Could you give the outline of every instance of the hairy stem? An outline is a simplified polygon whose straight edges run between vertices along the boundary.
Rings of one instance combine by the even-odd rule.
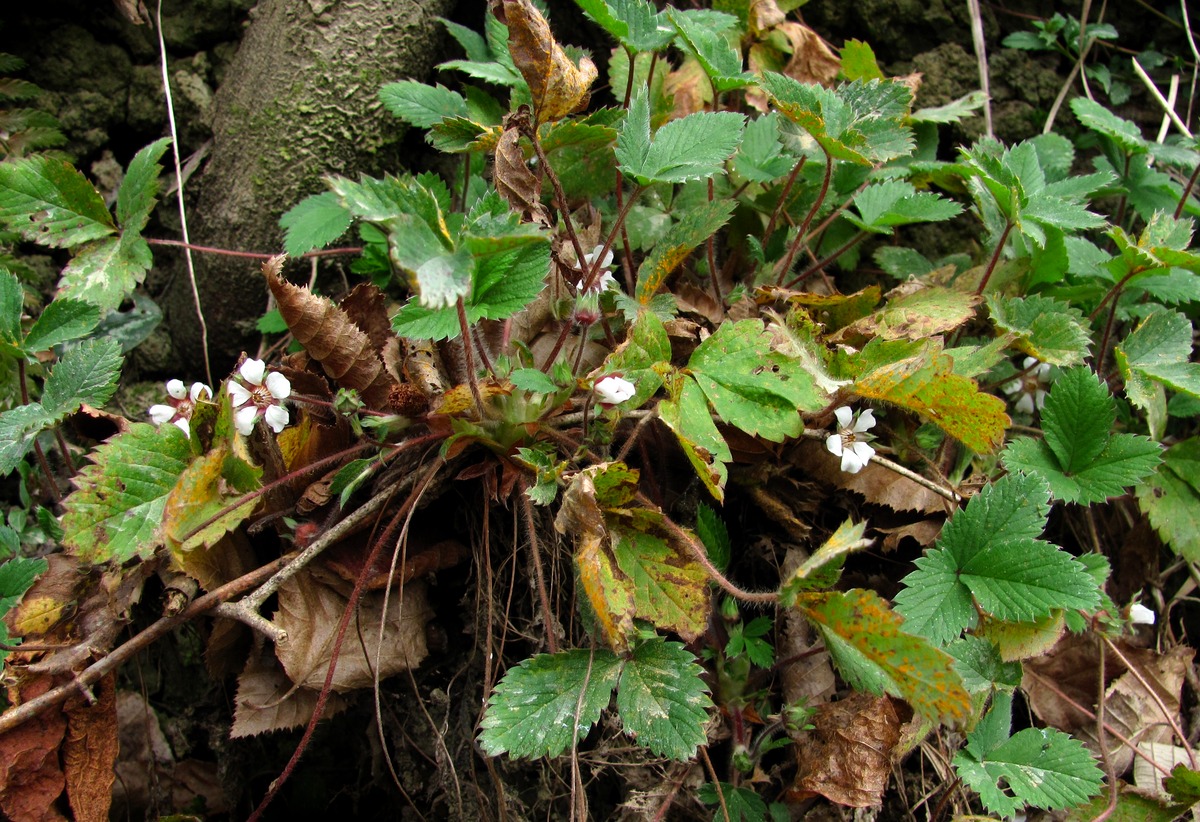
[[[468,323],[465,310],[465,303],[463,297],[459,296],[456,300],[456,308],[462,337],[464,357],[468,383],[479,419],[484,419],[484,405],[478,382],[478,378],[475,366],[471,329]]]
[[[993,273],[998,265],[1000,258],[1007,241],[1008,237],[1015,225],[1012,221],[1008,221],[999,239],[986,269],[976,290],[976,295],[982,295]]]
[[[781,284],[790,270],[796,254],[806,238],[805,233],[827,196],[831,180],[834,159],[825,151],[826,164],[821,188],[812,206],[801,223],[796,236],[778,270],[776,277],[776,284]]]
[[[1178,204],[1173,215],[1175,219],[1180,219],[1186,204],[1190,197],[1200,175],[1200,165],[1199,163],[1193,172],[1184,188]]]
[[[769,242],[777,224],[779,216],[783,212],[786,202],[797,176],[807,161],[807,156],[802,156],[790,173],[780,193],[779,198],[769,220],[763,239],[763,247],[765,248]]]
[[[861,231],[851,239],[825,257],[785,284],[785,288],[792,288],[805,280],[812,275],[823,270],[827,266],[862,241],[868,236],[868,232]]]
[[[546,633],[547,650],[551,653],[557,653],[557,642],[554,630],[554,619],[545,579],[532,502],[527,493],[528,484],[523,476],[519,483],[520,494],[523,516],[530,543],[531,560],[534,567],[537,590],[543,616],[543,623]]]

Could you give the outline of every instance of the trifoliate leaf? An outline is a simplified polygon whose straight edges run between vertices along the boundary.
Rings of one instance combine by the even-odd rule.
[[[1190,561],[1200,561],[1200,440],[1194,437],[1176,444],[1163,453],[1163,463],[1155,473],[1137,487],[1138,504],[1163,541],[1178,555]]]
[[[285,229],[284,251],[291,256],[298,257],[314,249],[322,248],[340,237],[349,227],[352,221],[351,213],[341,203],[337,194],[332,191],[307,197],[280,217],[280,226]]]
[[[749,121],[739,150],[734,158],[733,165],[735,172],[751,182],[760,183],[770,183],[787,173],[795,166],[797,159],[784,151],[780,139],[778,113],[772,112]]]
[[[902,619],[874,592],[858,589],[843,592],[800,593],[795,605],[818,629],[839,671],[852,687],[878,695],[885,693],[904,699],[919,713],[935,721],[960,722],[970,716],[971,702],[949,655],[930,644],[928,640],[905,632]]]
[[[466,117],[468,113],[465,98],[439,84],[434,86],[410,80],[403,80],[384,85],[379,92],[379,97],[385,108],[400,119],[414,126],[427,129],[449,117]]]
[[[691,555],[661,537],[631,528],[619,520],[610,522],[613,557],[622,576],[622,584],[631,591],[634,617],[648,621],[657,627],[672,631],[690,641],[704,633],[709,618],[709,592],[707,572]]]
[[[49,247],[67,248],[112,234],[117,228],[101,196],[87,179],[68,162],[41,155],[6,161],[0,165],[0,223],[20,234],[24,239]]]
[[[1069,304],[1041,295],[1030,295],[1024,298],[988,295],[988,308],[997,329],[1017,335],[1016,346],[1025,353],[1051,365],[1068,366],[1081,364],[1089,354],[1090,336],[1080,311]]]
[[[729,447],[712,420],[705,395],[699,385],[691,378],[678,375],[666,381],[670,397],[659,403],[658,410],[661,419],[675,434],[686,455],[706,488],[719,501],[723,501],[723,490],[728,477],[728,464],[733,460]]]
[[[641,305],[648,305],[673,271],[704,241],[714,236],[729,219],[736,205],[734,200],[715,200],[687,210],[678,222],[673,225],[657,243],[639,267],[636,288],[636,297]]]
[[[171,138],[164,137],[141,149],[131,161],[117,193],[116,212],[117,219],[124,232],[140,233],[145,226],[154,207],[159,191],[159,181],[162,168],[159,161],[171,143]]]
[[[63,270],[59,285],[60,295],[91,302],[105,312],[117,309],[132,293],[136,286],[143,281],[146,273],[153,264],[153,256],[146,241],[131,231],[118,238],[103,239],[84,245]]]
[[[855,197],[853,204],[858,213],[846,212],[846,218],[860,229],[874,233],[891,234],[895,227],[920,222],[934,222],[948,220],[960,214],[963,208],[957,203],[931,192],[918,192],[909,182],[898,180],[890,180],[868,186]]]
[[[123,359],[119,342],[106,338],[87,341],[68,350],[56,365],[45,383],[41,402],[46,412],[60,418],[74,412],[84,403],[97,407],[103,406],[115,391]]]
[[[95,329],[100,319],[100,309],[91,303],[60,296],[47,305],[34,323],[24,341],[23,347],[29,355],[49,350],[60,344],[86,336]]]
[[[586,735],[608,705],[622,667],[621,660],[606,649],[589,650],[577,649],[552,654],[539,654],[509,669],[493,691],[480,724],[479,745],[490,757],[505,753],[517,758],[558,756]]]
[[[771,336],[757,319],[723,324],[696,348],[688,362],[688,369],[721,419],[745,432],[778,442],[788,437],[797,437],[804,427],[798,412],[820,410],[827,402],[824,393],[817,388],[811,374],[803,368],[800,361],[771,350]]]
[[[93,464],[85,467],[76,478],[78,489],[66,499],[63,519],[64,545],[85,562],[100,563],[113,560],[119,563],[135,557],[149,558],[162,539],[157,533],[162,520],[166,498],[193,457],[188,437],[174,425],[163,425],[160,429],[138,422],[97,448],[92,455]]]
[[[1124,493],[1124,488],[1137,483],[1152,472],[1160,460],[1160,446],[1149,438],[1130,434],[1109,434],[1116,415],[1115,402],[1099,379],[1086,366],[1063,371],[1052,387],[1041,413],[1044,438],[1040,440],[1026,437],[1015,440],[1004,450],[1003,458],[1007,468],[1037,474],[1047,481],[1055,497],[1068,502],[1093,503]]]
[[[1148,411],[1157,395],[1154,383],[1161,383],[1174,390],[1200,397],[1200,364],[1191,362],[1192,338],[1192,325],[1184,314],[1173,311],[1157,311],[1144,319],[1115,350],[1116,360],[1125,383],[1126,394],[1134,406]]]
[[[671,642],[655,637],[635,647],[632,655],[625,663],[618,685],[616,703],[625,731],[656,755],[682,761],[694,756],[697,748],[706,742],[705,725],[712,705],[707,687],[701,677],[703,670],[696,662],[695,657],[681,643]]]
[[[912,131],[902,123],[912,99],[912,91],[899,81],[855,81],[830,90],[816,84],[804,84],[786,75],[768,71],[761,74],[760,83],[783,114],[806,130],[832,157],[864,165],[873,165],[911,153],[913,145]]]
[[[669,122],[651,137],[648,95],[641,89],[632,99],[628,113],[619,130],[615,152],[622,172],[644,185],[654,182],[680,182],[711,177],[720,171],[723,163],[734,151],[740,142],[745,118],[732,112],[700,112]]]
[[[947,523],[933,550],[915,563],[918,569],[901,580],[904,587],[895,598],[897,609],[905,617],[905,629],[944,645],[978,623],[977,606],[998,619],[1030,623],[1057,608],[1092,608],[1099,600],[1098,586],[1085,567],[1056,546],[1037,539],[1048,517],[1047,488],[1038,477],[1012,473],[985,488]]]

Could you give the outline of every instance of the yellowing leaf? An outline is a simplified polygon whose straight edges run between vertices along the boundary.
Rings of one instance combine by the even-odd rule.
[[[631,592],[636,617],[650,622],[658,627],[674,631],[687,641],[692,641],[705,632],[709,613],[708,574],[691,556],[662,537],[613,523],[613,554]]]
[[[919,340],[954,330],[971,318],[981,298],[949,289],[926,285],[913,281],[901,285],[887,294],[888,302],[883,308],[849,326],[846,332],[887,339],[908,339]]]
[[[940,342],[931,341],[917,355],[883,365],[859,377],[854,384],[854,391],[862,397],[890,403],[915,412],[925,420],[933,423],[977,453],[993,453],[1003,444],[1004,432],[1011,424],[1003,401],[992,395],[980,393],[976,381],[953,373],[953,359],[941,351]]]
[[[588,103],[590,86],[597,76],[597,69],[589,57],[582,57],[579,66],[575,65],[554,38],[546,20],[529,0],[502,0],[503,18],[509,29],[509,49],[515,65],[525,79],[530,89],[538,122],[543,123],[560,119]]]
[[[166,498],[161,531],[172,554],[181,567],[187,568],[186,553],[197,549],[210,547],[228,532],[233,530],[252,513],[259,501],[257,497],[229,510],[224,510],[242,495],[226,485],[227,460],[245,464],[230,453],[227,445],[221,445],[196,459],[184,470],[175,486]]]

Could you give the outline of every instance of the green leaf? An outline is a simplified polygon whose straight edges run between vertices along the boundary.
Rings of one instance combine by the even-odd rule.
[[[716,89],[718,93],[746,87],[754,81],[753,73],[742,71],[742,57],[738,50],[722,31],[711,25],[713,12],[703,11],[702,16],[668,7],[666,14],[674,25],[685,48],[697,61]]]
[[[289,255],[298,257],[314,249],[322,248],[340,237],[349,227],[352,221],[351,213],[342,205],[337,194],[332,191],[307,197],[280,217],[279,224],[285,231],[284,251]]]
[[[453,253],[431,257],[415,269],[415,277],[418,288],[418,298],[422,306],[433,309],[438,309],[456,305],[457,300],[470,292],[473,258],[467,249],[461,248]]]
[[[709,559],[717,569],[723,571],[727,568],[732,556],[732,544],[726,525],[718,513],[710,506],[702,502],[697,505],[695,530],[698,537],[704,545]]]
[[[603,372],[611,374],[618,373],[636,386],[636,392],[627,402],[627,407],[636,408],[645,403],[662,385],[662,379],[653,367],[670,361],[671,353],[670,342],[662,321],[648,309],[641,309],[637,315],[623,344],[606,359]]]
[[[796,606],[818,629],[838,670],[852,687],[878,695],[885,693],[907,700],[916,712],[935,721],[962,722],[970,715],[971,702],[949,655],[931,645],[928,640],[905,632],[901,619],[875,592],[859,589],[843,592],[809,592],[798,595]]]
[[[641,305],[648,305],[670,275],[699,245],[715,235],[728,221],[736,205],[734,200],[713,200],[688,209],[657,243],[639,267],[636,288],[636,297]]]
[[[62,417],[74,412],[84,403],[97,407],[103,406],[115,391],[123,359],[119,342],[112,339],[97,339],[86,341],[67,350],[47,379],[43,389],[42,404],[47,413],[57,417]]]
[[[135,233],[127,233],[118,238],[104,239],[85,245],[63,270],[59,285],[61,295],[90,302],[105,312],[117,309],[140,282],[154,262],[147,242]]]
[[[689,360],[688,369],[721,419],[747,433],[778,442],[800,434],[804,425],[797,412],[820,410],[828,402],[825,394],[816,387],[814,379],[799,361],[772,350],[771,337],[759,320],[745,320],[734,323],[724,323],[697,347]]]
[[[740,148],[733,160],[733,167],[736,173],[748,181],[756,183],[769,183],[788,173],[795,165],[798,159],[783,150],[779,130],[779,116],[775,111],[751,120],[747,125]]]
[[[955,755],[953,762],[960,778],[978,793],[988,811],[1002,815],[1012,815],[1027,805],[1053,810],[1069,808],[1082,803],[1101,789],[1104,775],[1085,746],[1059,730],[1026,728],[980,755],[974,754],[970,742],[977,734],[968,735],[968,746]]]
[[[889,293],[887,304],[869,316],[861,318],[850,325],[850,332],[886,340],[903,339],[925,339],[954,330],[973,318],[978,298],[953,289],[936,286],[924,286],[918,283],[904,283]]]
[[[644,185],[654,182],[680,182],[711,177],[720,171],[723,163],[736,149],[741,138],[745,117],[731,112],[700,112],[667,123],[651,138],[649,102],[645,90],[639,90],[634,96],[627,115],[619,130],[615,152],[621,170]]]
[[[984,638],[967,634],[946,646],[946,650],[955,660],[955,665],[963,680],[964,687],[973,694],[980,693],[989,693],[995,688],[1014,689],[1019,686],[1022,676],[1022,665],[1018,662],[1004,662],[996,645]]]
[[[691,556],[660,537],[628,527],[618,520],[609,522],[612,552],[616,565],[624,576],[623,585],[631,591],[634,617],[644,619],[657,627],[673,631],[689,640],[704,634],[709,616],[709,589],[707,572]]]
[[[259,487],[258,477],[262,472],[231,453],[228,443],[222,443],[192,461],[184,470],[166,498],[160,531],[176,563],[187,572],[203,580],[203,574],[195,572],[190,565],[195,562],[207,563],[206,551],[239,526],[252,514],[259,501],[256,497],[235,505],[248,492]]]
[[[895,598],[896,606],[905,619],[905,629],[945,645],[979,622],[976,606],[1000,620],[1031,622],[1058,608],[1088,609],[1098,603],[1099,587],[1083,565],[1057,547],[1038,539],[1048,515],[1047,489],[1040,478],[1022,474],[1010,474],[986,487],[947,523],[934,548],[915,563],[918,569],[901,580],[904,587]]]
[[[1004,432],[1011,423],[1002,400],[989,394],[981,393],[975,381],[954,373],[954,361],[940,350],[940,341],[929,341],[917,355],[880,365],[867,371],[855,380],[853,391],[863,397],[890,403],[915,412],[926,421],[934,424],[976,452],[987,453],[995,451],[1003,442]],[[865,357],[873,345],[868,344],[862,353]]]
[[[479,744],[489,756],[505,753],[518,758],[559,755],[585,736],[608,704],[622,666],[621,660],[608,650],[598,649],[594,651],[576,649],[552,654],[539,654],[510,669],[497,685],[489,699],[480,727]]]
[[[125,432],[115,436],[92,453],[93,464],[84,467],[76,479],[78,489],[65,500],[62,524],[65,534],[63,543],[76,556],[88,562],[99,563],[111,560],[121,563],[134,557],[149,558],[162,541],[158,533],[167,497],[192,459],[191,445],[186,435],[175,426],[166,424],[159,429],[149,424],[135,423]]]
[[[1124,341],[1116,346],[1116,359],[1125,383],[1126,394],[1136,407],[1146,411],[1150,408],[1157,393],[1152,383],[1161,383],[1172,389],[1194,396],[1200,396],[1200,364],[1191,362],[1192,338],[1192,325],[1184,314],[1173,311],[1158,311],[1146,317]]]
[[[705,727],[712,704],[701,676],[703,669],[696,663],[695,658],[681,643],[671,642],[655,637],[635,647],[621,674],[617,692],[616,703],[625,731],[656,755],[680,761],[691,759],[698,747],[706,743]]]
[[[685,453],[704,485],[718,501],[723,501],[723,490],[728,477],[727,465],[732,461],[731,451],[712,420],[704,393],[693,379],[677,376],[667,381],[670,398],[659,403],[658,410],[661,419],[676,435]]]
[[[911,103],[912,91],[898,81],[854,81],[832,90],[813,84],[804,84],[788,76],[773,72],[763,72],[759,82],[782,113],[807,131],[831,157],[865,165],[872,165],[909,154],[913,151],[913,132],[902,122]]]
[[[853,224],[863,230],[875,233],[890,234],[895,227],[920,222],[934,222],[948,220],[960,214],[963,208],[957,203],[931,192],[918,192],[910,183],[899,180],[890,180],[868,186],[855,197],[853,204],[858,211],[858,217],[848,211],[845,216]]]
[[[138,234],[143,230],[156,203],[160,186],[159,182],[162,166],[158,163],[171,143],[170,137],[164,137],[141,149],[130,162],[117,193],[116,212],[117,219],[123,231]]]
[[[558,391],[559,387],[548,375],[541,371],[533,368],[521,368],[513,371],[509,376],[510,381],[519,389],[531,392],[545,394],[552,394]]]
[[[39,575],[46,572],[49,563],[43,558],[30,558],[17,556],[9,559],[0,565],[0,616],[17,604]]]
[[[65,161],[41,155],[0,162],[0,223],[17,232],[25,239],[45,246],[67,248],[111,234],[116,230],[112,217],[100,194],[82,174]]]
[[[1089,354],[1090,336],[1080,311],[1073,306],[1045,296],[1031,295],[1023,298],[994,295],[988,295],[988,306],[993,322],[998,329],[1017,335],[1017,347],[1025,353],[1051,365],[1068,366],[1081,364]]]
[[[1071,100],[1070,105],[1077,118],[1082,125],[1107,137],[1115,142],[1125,154],[1139,154],[1148,152],[1147,143],[1137,125],[1114,114],[1102,105],[1085,97],[1078,97]]]
[[[868,44],[858,40],[852,39],[846,42],[840,51],[841,71],[847,80],[883,80],[884,76],[878,64],[874,51]]]
[[[838,581],[846,558],[852,553],[870,546],[874,540],[864,539],[866,520],[856,523],[851,519],[846,519],[830,537],[780,585],[780,603],[786,607],[790,607],[800,592],[834,587]]]
[[[768,809],[766,803],[752,788],[735,786],[725,782],[720,783],[720,796],[712,783],[708,782],[701,786],[696,793],[704,804],[720,806],[722,796],[730,822],[762,822],[767,819]],[[719,807],[714,819],[723,819]]]
[[[19,280],[4,267],[0,265],[0,349],[13,356],[20,356],[25,346],[25,336],[21,327],[21,320],[24,309],[24,289]]]
[[[1048,482],[1055,497],[1068,502],[1093,503],[1124,493],[1124,487],[1135,484],[1152,472],[1160,460],[1160,446],[1149,438],[1128,434],[1109,435],[1116,413],[1115,402],[1099,378],[1085,366],[1062,372],[1046,399],[1041,414],[1044,439],[1020,438],[1009,444],[1002,457],[1008,469],[1036,473]]]
[[[567,197],[592,198],[614,191],[616,165],[612,147],[618,132],[609,125],[586,124],[575,120],[563,120],[553,123],[541,141],[548,161],[558,174]]]
[[[100,311],[96,306],[86,302],[65,297],[61,297],[48,304],[30,329],[24,341],[23,346],[29,355],[49,350],[60,344],[86,336],[95,329],[100,319]]]
[[[649,52],[660,51],[672,41],[674,33],[661,24],[662,16],[653,5],[645,0],[576,0],[576,4],[582,9],[587,17],[596,23],[628,49],[635,52]]]
[[[960,122],[984,106],[988,97],[980,90],[975,90],[962,97],[940,106],[919,109],[913,112],[910,119],[914,122],[920,122],[944,124]]]
[[[462,96],[440,85],[433,86],[410,80],[403,80],[384,85],[379,92],[379,97],[385,108],[400,119],[414,126],[427,129],[449,117],[466,117],[468,113],[466,101]]]
[[[1139,505],[1163,541],[1178,555],[1190,561],[1200,561],[1200,439],[1194,437],[1176,444],[1163,453],[1163,463],[1155,474],[1136,487]]]

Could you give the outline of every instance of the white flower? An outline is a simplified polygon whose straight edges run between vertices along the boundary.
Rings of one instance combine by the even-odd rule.
[[[1156,616],[1155,612],[1139,603],[1134,602],[1129,608],[1129,620],[1131,624],[1142,624],[1153,625],[1156,621]]]
[[[201,399],[211,399],[213,394],[211,387],[199,382],[193,383],[189,391],[181,380],[173,379],[166,382],[166,389],[171,399],[169,404],[154,404],[147,410],[153,424],[159,425],[170,423],[174,424],[190,437],[189,421],[193,413],[196,403]]]
[[[610,375],[597,381],[594,388],[597,399],[602,405],[616,405],[632,397],[637,392],[634,384],[618,376]]]
[[[1034,357],[1026,357],[1023,362],[1021,377],[1003,385],[1003,391],[1010,396],[1020,394],[1014,406],[1015,410],[1028,414],[1032,414],[1043,407],[1046,395],[1044,387],[1044,382],[1050,371],[1050,365],[1046,363],[1041,363]]]
[[[289,412],[280,402],[290,396],[291,384],[281,373],[273,371],[268,373],[262,360],[246,359],[239,370],[240,379],[233,377],[228,381],[228,392],[235,412],[234,419],[236,429],[243,435],[250,435],[260,414],[275,433],[280,433],[290,420]]]
[[[841,470],[850,473],[858,473],[870,460],[876,451],[865,441],[871,437],[864,433],[876,424],[872,409],[862,411],[857,420],[853,419],[853,412],[848,406],[837,408],[834,413],[838,423],[837,431],[826,438],[826,447],[831,453],[841,458]]]
[[[615,289],[619,287],[615,278],[610,269],[613,264],[613,252],[611,247],[600,262],[600,269],[603,273],[594,282],[590,292],[601,293],[609,289]],[[591,252],[584,255],[583,266],[583,274],[585,282],[597,259],[603,249],[603,245],[596,245]]]

